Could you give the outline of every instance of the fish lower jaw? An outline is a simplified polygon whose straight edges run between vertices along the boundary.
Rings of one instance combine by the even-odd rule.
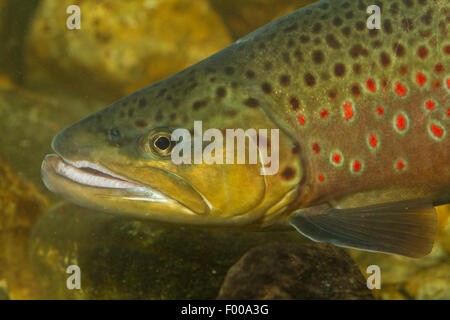
[[[107,169],[97,164],[86,161],[69,161],[57,155],[47,155],[42,164],[42,175],[44,182],[49,189],[53,191],[58,192],[50,181],[50,176],[65,179],[82,186],[96,188],[127,191],[128,196],[130,200],[153,201],[170,201],[164,195],[138,182],[130,180],[124,177],[114,173]]]

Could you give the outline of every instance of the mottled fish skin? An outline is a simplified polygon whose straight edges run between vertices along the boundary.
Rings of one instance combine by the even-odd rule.
[[[450,174],[450,90],[450,5],[448,1],[426,0],[352,1],[333,0],[320,2],[292,13],[254,32],[207,59],[183,71],[120,100],[103,110],[69,127],[55,138],[53,145],[58,154],[72,161],[88,159],[133,180],[150,184],[172,197],[178,192],[197,192],[203,200],[192,200],[190,204],[198,214],[194,217],[184,218],[166,213],[162,216],[148,215],[160,220],[213,225],[264,225],[284,221],[295,210],[327,203],[343,208],[417,198],[429,198],[436,204],[449,202]],[[168,160],[144,158],[137,150],[137,139],[153,128],[160,127],[192,129],[194,120],[203,120],[203,128],[281,128],[279,174],[264,177],[248,165],[225,172],[224,165],[208,165],[175,166]],[[98,198],[71,187],[70,191],[59,191],[69,198],[93,207],[144,215],[150,208],[118,199],[108,200],[105,194]],[[366,27],[367,9],[373,2],[381,7],[382,30],[370,30]],[[180,178],[188,184],[177,191],[177,182],[167,181],[168,176]]]

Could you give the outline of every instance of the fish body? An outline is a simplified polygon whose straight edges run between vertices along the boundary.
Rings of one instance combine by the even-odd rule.
[[[214,55],[170,77],[127,96],[59,133],[51,144],[58,155],[48,156],[42,166],[43,180],[49,188],[80,204],[99,209],[178,223],[233,227],[252,226],[263,227],[275,224],[289,224],[311,239],[367,250],[380,251],[418,257],[430,252],[437,222],[432,205],[450,203],[450,34],[450,5],[448,1],[420,0],[376,1],[380,11],[380,29],[368,29],[370,1],[325,0],[294,12],[259,29]],[[230,128],[279,130],[279,138],[266,137],[269,148],[276,143],[279,155],[276,174],[262,175],[265,165],[260,152],[258,164],[174,164],[167,152],[173,146],[166,140],[176,127],[194,131],[194,122],[201,120],[203,129],[216,128],[222,132]]]

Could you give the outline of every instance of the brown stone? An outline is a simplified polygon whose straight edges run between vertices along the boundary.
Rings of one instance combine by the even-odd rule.
[[[217,299],[373,299],[371,292],[367,287],[365,280],[355,263],[344,250],[327,244],[316,244],[270,243],[250,250],[234,265],[229,269]]]

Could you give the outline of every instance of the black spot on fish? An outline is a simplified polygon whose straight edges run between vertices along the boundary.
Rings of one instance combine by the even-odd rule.
[[[343,20],[339,17],[335,17],[333,20],[333,24],[335,27],[339,27],[343,24]]]
[[[316,80],[314,76],[310,73],[306,73],[304,77],[305,84],[310,87],[311,87],[315,86],[316,82]]]
[[[223,87],[219,87],[218,89],[217,87],[216,94],[218,98],[224,98],[226,96],[227,92],[225,88]]]
[[[326,41],[329,46],[334,49],[339,49],[341,46],[340,42],[337,40],[333,34],[328,34],[326,37]]]
[[[349,37],[351,34],[351,28],[347,26],[343,28],[342,27],[342,32],[344,36]]]
[[[352,67],[353,72],[356,74],[360,74],[362,70],[362,68],[360,64],[354,64]]]
[[[284,74],[280,76],[279,81],[281,85],[285,87],[289,85],[290,85],[290,76],[285,74]]]
[[[408,9],[413,7],[414,6],[414,2],[411,0],[402,0],[404,4]]]
[[[328,94],[328,95],[331,100],[335,100],[337,97],[337,90],[333,89],[329,91]]]
[[[286,167],[281,173],[281,177],[285,180],[290,180],[294,178],[296,173],[294,169],[290,167]]]
[[[350,49],[349,54],[350,54],[352,58],[356,59],[360,56],[362,56],[367,57],[369,54],[368,50],[364,48],[361,44],[357,44]]]
[[[383,42],[379,40],[376,40],[372,42],[372,47],[376,49],[381,48],[383,44]]]
[[[147,126],[147,122],[141,119],[137,120],[136,119],[135,124],[136,126],[141,128],[145,128]]]
[[[233,67],[226,67],[225,69],[225,73],[228,75],[232,75],[234,72],[235,71]]]
[[[249,79],[253,79],[255,78],[255,74],[254,71],[250,70],[248,70],[245,75],[247,75],[245,76]]]
[[[317,50],[312,53],[312,56],[314,63],[319,64],[323,63],[325,58],[323,52],[319,50]]]
[[[252,108],[260,106],[259,105],[259,101],[253,98],[248,98],[248,99],[244,101],[245,105]]]
[[[399,7],[397,3],[393,3],[390,8],[390,11],[392,15],[397,15],[399,12]]]
[[[349,11],[345,14],[345,18],[349,20],[350,19],[352,19],[354,15],[353,16],[353,11]]]
[[[421,21],[426,25],[430,25],[432,21],[432,12],[433,11],[429,10],[421,17]]]
[[[358,31],[362,31],[365,30],[366,26],[367,25],[363,22],[361,21],[357,21],[359,22],[356,22],[355,27]]]
[[[303,36],[299,36],[301,37],[299,38],[302,43],[308,43],[310,41],[310,37],[306,35],[301,35]]]
[[[345,76],[346,70],[346,69],[345,65],[341,63],[337,63],[334,68],[334,73],[337,77],[341,77]]]
[[[297,49],[296,51],[295,49],[294,56],[298,62],[303,62],[303,55],[301,51]]]
[[[167,90],[166,88],[163,88],[158,92],[157,97],[159,97],[165,94]]]
[[[265,92],[266,94],[270,94],[272,91],[272,87],[269,83],[265,82],[261,85],[261,87],[264,93]]]
[[[359,85],[360,84],[353,84],[351,87],[351,94],[355,97],[359,97],[361,93],[361,89]]]
[[[393,29],[391,21],[387,19],[383,23],[383,28],[382,28],[386,34],[391,34],[393,33]]]
[[[372,38],[374,38],[378,36],[379,32],[379,30],[377,29],[372,29],[370,30],[369,31],[369,36]]]
[[[141,98],[139,101],[139,106],[140,108],[144,108],[147,104],[147,102],[145,98]]]
[[[207,100],[198,100],[194,102],[192,106],[193,108],[193,110],[199,110],[201,108],[206,106],[207,104]]]
[[[265,70],[271,70],[273,67],[272,63],[270,61],[266,61],[268,62],[265,62],[264,66]]]
[[[300,102],[299,101],[297,97],[294,96],[290,98],[289,102],[292,107],[293,110],[296,111],[299,109]]]
[[[402,20],[402,27],[403,31],[408,32],[412,31],[414,27],[413,25],[413,21],[411,19],[407,18],[406,18]]]
[[[393,47],[395,54],[398,58],[401,58],[405,56],[406,51],[405,47],[401,44],[399,43],[395,43]]]
[[[391,60],[389,55],[385,52],[382,52],[380,56],[380,62],[383,67],[387,67],[391,64]]]

